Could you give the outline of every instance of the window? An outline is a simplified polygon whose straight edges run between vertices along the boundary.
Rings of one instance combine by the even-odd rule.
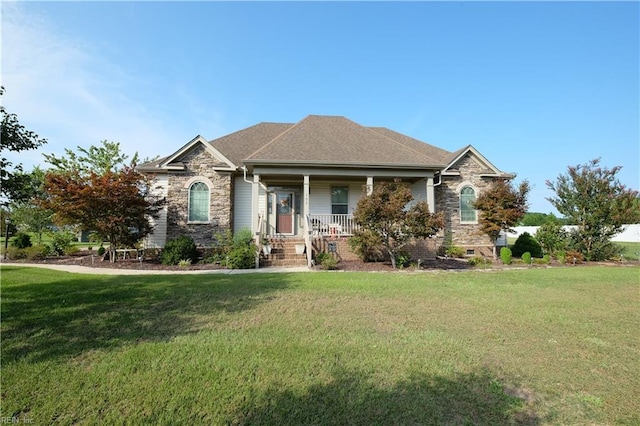
[[[348,187],[332,187],[331,194],[331,206],[332,214],[348,214]]]
[[[475,191],[471,186],[466,186],[461,189],[460,195],[460,218],[461,222],[477,222],[477,211],[473,207],[473,203],[476,198]]]
[[[196,182],[189,187],[189,222],[209,222],[209,188],[204,182]]]

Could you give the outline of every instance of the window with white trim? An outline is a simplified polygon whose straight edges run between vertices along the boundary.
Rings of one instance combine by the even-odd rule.
[[[477,212],[474,208],[473,205],[476,199],[476,194],[474,189],[470,186],[466,186],[461,189],[460,194],[460,221],[463,223],[477,222]]]
[[[209,188],[204,182],[194,182],[189,188],[189,198],[188,217],[190,222],[209,222],[209,204],[210,206]]]
[[[348,187],[344,186],[335,186],[331,188],[331,206],[332,214],[348,214]]]

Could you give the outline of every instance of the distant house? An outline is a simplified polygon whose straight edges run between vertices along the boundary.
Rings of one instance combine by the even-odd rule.
[[[304,241],[307,246],[323,239],[343,240],[354,232],[352,215],[359,198],[377,183],[398,178],[409,184],[415,199],[427,201],[432,211],[441,211],[445,214],[446,228],[437,239],[412,249],[423,256],[433,255],[436,247],[446,237],[469,254],[491,253],[491,242],[478,228],[478,213],[470,204],[495,178],[512,176],[502,172],[470,145],[452,153],[383,127],[365,127],[344,117],[310,115],[296,123],[261,123],[211,141],[198,136],[168,156],[139,166],[140,171],[155,176],[159,189],[167,199],[167,205],[147,242],[150,247],[162,247],[167,240],[188,234],[201,246],[211,246],[216,232],[249,228],[260,238],[274,238]]]

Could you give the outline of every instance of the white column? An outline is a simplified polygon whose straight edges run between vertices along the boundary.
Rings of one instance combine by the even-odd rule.
[[[310,175],[304,175],[303,186],[303,219],[306,223],[307,217],[310,213]]]
[[[371,176],[367,176],[366,186],[367,190],[367,195],[371,195],[373,191],[373,177]]]
[[[432,175],[428,177],[427,176],[426,190],[427,198],[427,202],[429,207],[429,211],[434,214],[436,210],[435,202],[435,198],[434,183],[433,175]]]
[[[252,222],[252,231],[254,235],[258,232],[259,226],[258,220],[259,210],[259,187],[260,177],[257,173],[253,175],[252,192],[252,202],[251,206]]]

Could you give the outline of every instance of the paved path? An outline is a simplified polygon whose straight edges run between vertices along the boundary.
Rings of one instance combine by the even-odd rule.
[[[151,269],[147,270],[143,269],[138,270],[134,269],[106,268],[95,268],[77,265],[50,264],[40,263],[6,263],[3,265],[12,266],[20,266],[42,268],[75,273],[105,275],[170,275],[193,274],[235,274],[258,273],[302,272],[307,272],[311,270],[305,266],[295,267],[268,267],[256,269],[234,269],[190,270],[155,270]]]

